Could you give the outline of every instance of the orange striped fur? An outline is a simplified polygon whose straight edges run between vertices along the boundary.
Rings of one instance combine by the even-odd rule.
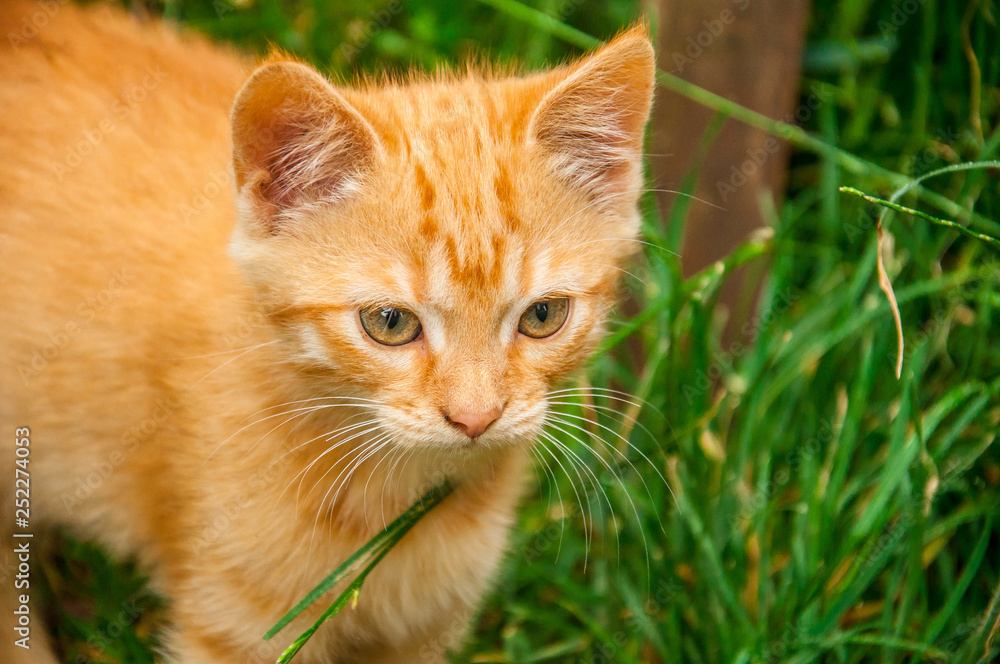
[[[0,234],[0,424],[6,441],[16,427],[31,427],[32,524],[64,524],[124,555],[138,555],[171,605],[165,661],[187,664],[267,662],[324,608],[317,605],[269,644],[260,635],[311,587],[433,484],[448,476],[460,487],[389,555],[368,579],[357,605],[324,626],[298,657],[308,662],[439,662],[461,637],[502,558],[530,446],[544,422],[548,392],[586,359],[601,335],[622,262],[633,252],[638,228],[641,138],[652,94],[653,54],[641,30],[628,31],[602,50],[564,67],[520,77],[473,70],[337,88],[304,64],[276,57],[256,68],[236,54],[159,23],[141,24],[117,11],[54,2],[37,34],[0,43]],[[366,333],[358,313],[370,307],[394,307],[418,317],[422,332],[405,346],[383,346]],[[519,320],[537,301],[570,298],[567,321],[549,338],[531,338],[518,332]],[[49,662],[37,619],[31,651],[15,649],[5,622],[0,661]],[[0,9],[0,35],[19,34],[39,4],[7,1]],[[14,455],[6,443],[0,466],[6,502]],[[14,598],[6,581],[0,594],[5,621]]]

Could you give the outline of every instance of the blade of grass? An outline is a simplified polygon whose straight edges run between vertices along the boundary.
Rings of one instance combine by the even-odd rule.
[[[912,215],[930,222],[950,229],[972,238],[985,242],[993,248],[1000,251],[1000,240],[991,236],[973,231],[966,227],[953,221],[939,218],[915,209],[900,205],[892,201],[879,198],[848,186],[841,186],[839,191],[857,196],[869,202],[884,206],[895,211]]]
[[[928,642],[933,642],[944,628],[947,622],[959,605],[968,588],[974,579],[984,558],[992,531],[992,515],[988,515],[981,535],[965,569],[952,592],[926,632],[926,638]],[[917,659],[924,653],[920,652],[916,654]]]
[[[277,622],[264,636],[264,640],[269,640],[340,581],[363,560],[371,556],[371,561],[312,627],[295,640],[278,662],[288,662],[324,621],[337,613],[351,597],[359,591],[364,580],[378,562],[419,520],[451,494],[454,488],[450,482],[446,481],[431,489],[412,506],[333,571]]]

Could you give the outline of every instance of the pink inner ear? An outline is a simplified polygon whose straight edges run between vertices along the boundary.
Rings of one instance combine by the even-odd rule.
[[[376,153],[378,141],[369,124],[322,76],[307,66],[292,62],[279,61],[265,64],[254,73],[237,96],[233,111],[234,170],[241,196],[251,204],[257,223],[268,232],[276,232],[278,216],[307,205],[341,201],[353,192]]]
[[[631,171],[638,167],[639,143],[624,127],[627,123],[614,108],[597,114],[587,104],[587,100],[577,101],[572,94],[569,99],[561,100],[559,107],[551,109],[552,117],[538,127],[537,140],[556,155],[557,169],[568,178],[586,187],[596,189],[600,193],[612,194],[621,189]]]
[[[344,197],[352,189],[350,181],[361,170],[365,158],[363,148],[353,139],[350,130],[334,118],[315,118],[305,122],[289,122],[276,131],[275,141],[270,153],[264,156],[264,166],[271,180],[262,187],[261,193],[266,200],[282,210],[322,201],[335,201]]]
[[[550,152],[555,171],[600,199],[620,198],[623,204],[632,205],[631,197],[640,185],[642,135],[651,104],[654,70],[653,51],[647,39],[637,33],[626,35],[600,51],[574,71],[543,100],[532,121],[532,134],[537,141]]]

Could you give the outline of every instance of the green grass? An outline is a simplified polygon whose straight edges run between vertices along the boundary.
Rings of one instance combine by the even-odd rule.
[[[663,211],[647,200],[646,235],[651,245],[628,284],[643,311],[617,327],[583,379],[586,384],[627,392],[645,403],[634,427],[620,415],[629,408],[608,396],[565,409],[568,431],[585,440],[594,432],[607,440],[590,451],[565,433],[555,435],[585,460],[593,476],[549,461],[521,515],[506,568],[459,662],[668,662],[717,663],[990,662],[1000,657],[1000,448],[993,444],[1000,426],[1000,253],[986,243],[904,214],[886,218],[893,248],[886,262],[900,304],[906,348],[902,379],[894,378],[896,339],[889,307],[877,286],[874,213],[867,202],[839,191],[845,185],[888,199],[895,188],[894,174],[913,177],[959,162],[997,159],[1000,148],[1000,41],[995,0],[982,0],[968,32],[981,76],[977,85],[960,38],[967,3],[929,0],[897,30],[890,29],[894,4],[868,0],[815,0],[802,88],[818,87],[830,98],[803,127],[810,133],[793,156],[789,187],[780,209],[768,209],[774,232],[743,247],[720,265],[683,282],[677,257],[687,205]],[[381,3],[258,0],[238,10],[216,2],[167,2],[164,12],[217,37],[262,50],[269,41],[301,54],[335,75],[378,68],[429,67],[477,54],[539,66],[577,53],[570,31],[496,10],[509,2],[455,4],[444,0],[402,3],[364,47],[352,34],[377,18]],[[115,568],[92,548],[76,545],[48,566],[55,593],[87,609],[60,613],[59,643],[81,661],[142,662],[157,609],[129,568]],[[906,206],[967,224],[974,208],[974,230],[996,237],[1000,210],[998,169],[949,172],[923,182],[929,194],[903,197]],[[721,349],[719,287],[736,265],[761,258],[769,264],[754,318]],[[639,2],[537,1],[538,7],[584,33],[603,39],[638,17]],[[146,610],[103,649],[88,647],[137,592]],[[979,111],[970,110],[978,86]]]

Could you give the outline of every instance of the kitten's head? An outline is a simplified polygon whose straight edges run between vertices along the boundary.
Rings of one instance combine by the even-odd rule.
[[[654,55],[646,35],[634,29],[579,63],[523,78],[503,78],[476,72],[419,81],[336,89],[307,65],[275,60],[256,70],[238,95],[233,112],[234,162],[240,214],[232,251],[253,285],[261,308],[286,331],[282,341],[311,388],[373,400],[377,419],[398,445],[484,447],[534,440],[543,424],[548,390],[588,357],[601,333],[622,261],[632,252],[639,229],[637,204],[641,183],[641,142],[653,89]]]

